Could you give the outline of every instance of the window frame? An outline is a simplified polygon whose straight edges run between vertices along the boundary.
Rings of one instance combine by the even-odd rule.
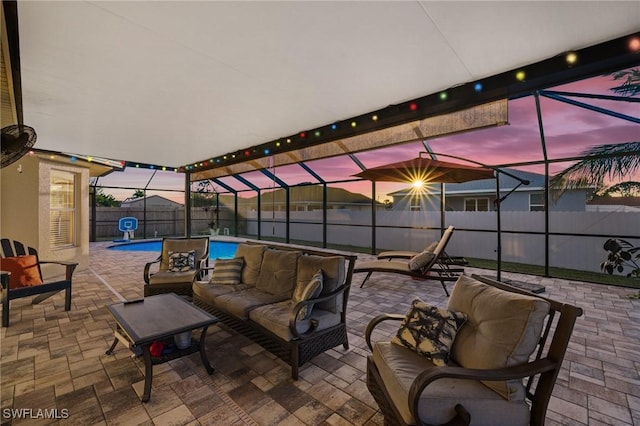
[[[50,172],[49,185],[49,242],[51,249],[63,249],[78,246],[78,208],[79,182],[78,173],[67,170],[52,168]],[[68,186],[60,191],[56,190],[54,186],[60,184]],[[65,226],[60,226],[61,221],[67,225]]]
[[[463,207],[463,211],[468,212],[489,212],[490,210],[490,202],[489,197],[465,197],[464,200]],[[486,201],[486,210],[479,210],[478,207],[478,201],[479,201],[482,200]],[[467,202],[469,201],[473,201],[475,210],[467,210]]]

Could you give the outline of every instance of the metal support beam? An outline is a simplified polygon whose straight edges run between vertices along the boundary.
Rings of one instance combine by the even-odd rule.
[[[290,243],[290,186],[285,182],[279,178],[273,173],[266,169],[259,170],[266,176],[271,179],[281,187],[285,190],[285,213],[286,217],[285,221],[285,225],[286,243]],[[273,198],[271,198],[275,200],[275,194],[272,194]],[[273,213],[275,217],[275,208]]]
[[[548,156],[546,146],[546,142],[542,117],[540,101],[538,92],[534,92],[534,97],[536,106],[536,110],[539,127],[541,145],[544,159],[545,171],[544,193],[545,205],[544,217],[545,219],[545,253],[544,274],[545,278],[550,276],[549,267],[549,260],[550,244],[549,233],[550,227],[549,204],[550,195],[549,186],[549,167]]]
[[[541,91],[538,93],[542,96],[562,102],[589,110],[625,120],[638,124],[640,124],[640,118],[635,117],[620,113],[604,108],[599,107],[575,100],[571,99],[561,96],[554,92],[546,91]]]
[[[185,193],[184,197],[185,213],[184,230],[184,234],[187,238],[191,236],[191,190],[190,179],[191,173],[186,171],[185,176]]]

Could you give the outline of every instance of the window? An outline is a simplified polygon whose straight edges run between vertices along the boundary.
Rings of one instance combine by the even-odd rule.
[[[69,172],[52,169],[50,180],[50,244],[52,248],[57,248],[75,245],[76,206],[75,197],[75,175]]]
[[[464,211],[489,211],[489,198],[465,198],[464,203]]]
[[[410,199],[410,210],[413,211],[420,211],[422,210],[421,205],[421,197],[417,195],[413,195]]]
[[[529,211],[545,211],[545,204],[544,193],[533,193],[529,195],[529,207],[530,205]]]

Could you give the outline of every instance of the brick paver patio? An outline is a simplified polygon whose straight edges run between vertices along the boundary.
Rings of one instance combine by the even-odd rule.
[[[40,305],[32,306],[27,298],[12,302],[11,325],[1,331],[1,412],[3,424],[64,424],[249,425],[380,425],[383,421],[365,385],[365,365],[368,352],[363,337],[365,326],[372,317],[381,312],[403,313],[414,294],[433,304],[446,305],[446,298],[439,284],[412,280],[397,276],[375,274],[364,289],[358,288],[364,274],[356,275],[349,302],[348,319],[351,349],[346,351],[339,347],[319,356],[302,368],[299,381],[291,381],[289,368],[281,361],[246,338],[221,326],[210,327],[207,342],[209,358],[216,371],[211,377],[205,373],[197,354],[155,366],[151,401],[144,405],[139,398],[143,387],[142,365],[121,345],[112,356],[104,355],[112,340],[113,321],[105,308],[107,304],[142,296],[144,263],[155,258],[155,253],[106,250],[107,243],[91,244],[90,269],[75,272],[72,311],[64,312],[64,295],[58,294]],[[628,299],[632,289],[505,273],[506,278],[539,283],[546,287],[545,295],[582,306],[586,314],[577,323],[563,369],[558,379],[548,413],[547,424],[640,425],[640,301]],[[32,416],[28,420],[14,418],[19,414]],[[58,420],[44,418],[58,414]],[[468,272],[487,272],[468,268]]]

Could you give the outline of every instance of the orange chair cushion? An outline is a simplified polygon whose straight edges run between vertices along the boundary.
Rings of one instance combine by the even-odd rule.
[[[19,255],[21,256],[8,257],[0,259],[0,270],[11,272],[9,283],[10,289],[33,286],[43,284],[38,268],[38,263],[35,255]]]

